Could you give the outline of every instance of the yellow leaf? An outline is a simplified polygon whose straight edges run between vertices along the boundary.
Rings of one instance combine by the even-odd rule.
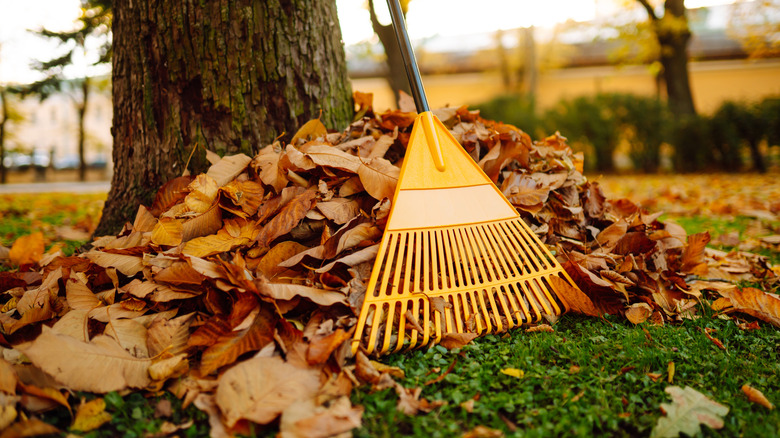
[[[178,246],[182,241],[182,236],[183,224],[181,220],[168,217],[161,217],[152,230],[151,239],[152,243],[162,246]]]
[[[14,404],[5,404],[0,407],[0,431],[6,430],[13,422],[16,418],[18,414]]]
[[[73,424],[71,428],[78,431],[87,432],[94,430],[98,428],[112,419],[111,415],[105,411],[106,405],[104,399],[100,398],[96,398],[86,403],[82,402],[77,409],[76,415]]]
[[[507,368],[500,370],[500,372],[506,375],[514,377],[521,379],[524,377],[524,371],[519,369],[513,368]]]
[[[8,256],[13,265],[18,266],[29,265],[37,263],[43,255],[44,251],[44,238],[42,232],[37,232],[32,234],[20,237],[15,241],[10,249]]]
[[[12,365],[7,361],[0,356],[0,393],[6,393],[4,394],[14,395],[16,392],[16,388],[18,380],[17,374]]]
[[[233,220],[226,220],[223,227],[216,234],[195,238],[187,242],[184,246],[182,253],[190,256],[199,257],[203,257],[228,251],[240,246],[248,243],[253,239],[257,232],[254,224],[242,219],[237,219]]]
[[[185,198],[185,204],[189,210],[198,213],[204,213],[212,206],[218,194],[219,186],[215,179],[205,174],[201,174],[188,185],[190,192]]]
[[[327,135],[327,130],[323,123],[318,119],[312,119],[303,125],[295,134],[290,142],[292,145],[296,145],[298,140],[301,139],[307,140],[308,139],[315,139]]]
[[[110,253],[101,251],[93,250],[84,254],[88,259],[99,266],[106,268],[113,267],[123,274],[129,277],[133,276],[143,269],[143,262],[141,257],[132,255]]]
[[[11,425],[7,428],[2,430],[1,438],[16,438],[37,436],[41,435],[58,434],[62,432],[54,426],[44,422],[36,418],[32,418],[28,419],[23,419]]]
[[[675,372],[675,365],[673,361],[669,361],[667,369],[668,373],[668,383],[673,383],[673,380]]]

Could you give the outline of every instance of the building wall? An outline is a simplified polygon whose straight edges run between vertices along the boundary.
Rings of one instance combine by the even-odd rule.
[[[53,154],[55,161],[78,156],[78,147],[77,112],[72,99],[69,95],[62,93],[52,95],[42,102],[36,97],[29,97],[20,102],[19,109],[24,118],[23,122],[13,127],[13,139],[5,146],[10,150],[16,149],[26,152],[35,151],[39,153]],[[111,162],[112,137],[110,131],[112,123],[112,105],[110,91],[91,93],[85,117],[85,157],[88,163],[99,161]]]
[[[689,65],[695,103],[699,112],[708,113],[713,111],[725,100],[758,100],[768,96],[780,96],[780,59],[754,61],[740,60],[693,62]],[[561,99],[603,92],[629,92],[644,95],[656,95],[656,84],[647,66],[601,66],[552,70],[539,73],[537,103],[541,109],[549,108]],[[506,93],[499,72],[424,76],[423,80],[430,105],[435,108],[445,106],[475,105]],[[394,106],[392,93],[383,78],[352,79],[353,90],[374,93],[374,107],[380,111]]]

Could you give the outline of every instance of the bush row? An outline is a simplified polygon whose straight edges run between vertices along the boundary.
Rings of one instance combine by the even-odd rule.
[[[605,93],[562,100],[543,113],[537,111],[533,101],[523,96],[515,95],[503,96],[476,106],[480,109],[483,117],[513,124],[537,138],[558,131],[569,139],[573,147],[586,152],[586,170],[600,172],[613,172],[617,170],[616,159],[619,148],[630,161],[633,170],[650,173],[669,167],[678,172],[710,171],[717,170],[732,172],[750,169],[755,171],[766,172],[771,163],[767,153],[780,144],[780,97],[767,98],[759,102],[744,102],[726,101],[712,114],[678,118],[672,116],[664,102],[656,98],[629,94]]]

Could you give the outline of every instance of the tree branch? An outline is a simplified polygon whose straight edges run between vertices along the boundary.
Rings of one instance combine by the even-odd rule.
[[[656,21],[659,19],[658,18],[655,13],[654,9],[648,0],[637,0],[645,9],[647,12],[649,17],[652,21]]]

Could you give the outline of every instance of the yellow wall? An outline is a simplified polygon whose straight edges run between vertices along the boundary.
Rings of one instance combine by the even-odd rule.
[[[757,100],[770,95],[780,96],[780,59],[754,61],[740,60],[696,62],[689,64],[695,103],[699,112],[708,113],[713,111],[725,100]],[[614,67],[606,66],[551,70],[540,73],[537,101],[540,108],[548,108],[560,99],[602,92],[629,92],[653,96],[656,90],[653,77],[645,66]],[[429,102],[432,108],[447,106],[474,105],[505,93],[499,72],[423,76],[423,80]],[[379,111],[395,106],[390,89],[383,78],[352,79],[353,90],[374,93],[374,106]]]

